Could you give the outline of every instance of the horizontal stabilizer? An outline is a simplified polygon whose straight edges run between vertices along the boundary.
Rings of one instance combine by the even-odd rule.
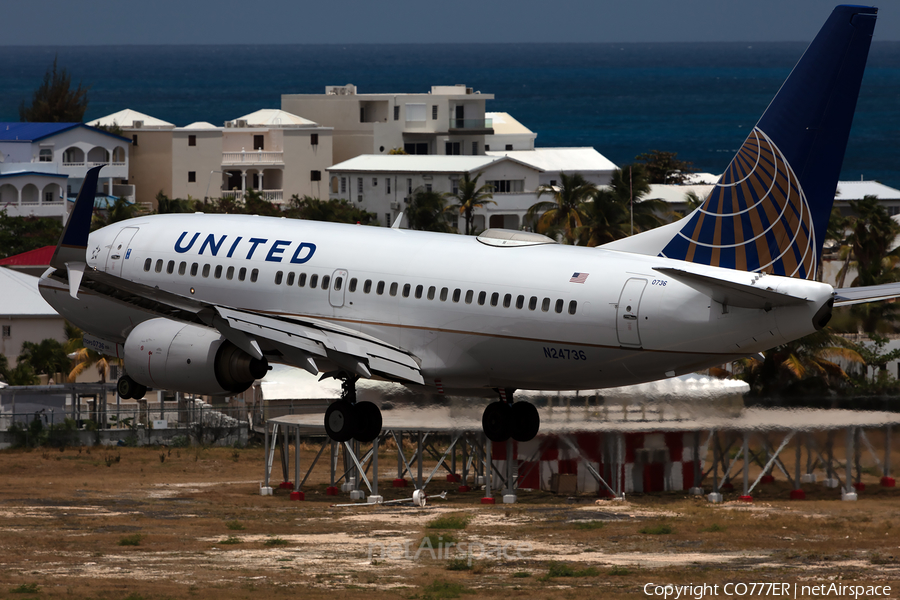
[[[782,293],[767,287],[763,287],[727,280],[674,268],[667,268],[659,267],[654,269],[710,297],[715,301],[727,306],[767,310],[780,306],[801,305],[811,300]]]
[[[890,283],[881,285],[836,289],[834,299],[834,306],[846,306],[856,304],[885,300],[900,297],[900,283]]]

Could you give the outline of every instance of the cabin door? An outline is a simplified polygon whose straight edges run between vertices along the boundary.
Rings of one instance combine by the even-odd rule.
[[[647,279],[631,278],[626,283],[622,290],[617,308],[617,334],[620,345],[630,347],[642,347],[639,331],[639,310],[641,298],[647,282]]]
[[[130,259],[131,252],[129,245],[133,237],[138,231],[138,227],[126,227],[121,230],[116,237],[110,249],[106,264],[106,271],[117,276],[121,276],[125,261]]]

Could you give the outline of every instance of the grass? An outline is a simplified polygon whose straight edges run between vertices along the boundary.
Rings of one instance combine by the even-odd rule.
[[[144,537],[142,534],[133,534],[131,535],[125,536],[119,539],[118,544],[120,546],[139,546],[141,542]]]
[[[719,523],[714,523],[709,526],[698,531],[703,532],[724,532],[726,529],[726,527],[718,524]]]
[[[472,592],[459,583],[440,580],[436,580],[423,588],[422,600],[437,600],[457,598],[464,594],[468,594]]]
[[[229,536],[217,543],[220,545],[232,545],[239,544],[243,543],[241,539],[237,537],[233,536]]]
[[[579,530],[595,530],[602,529],[606,524],[602,521],[593,520],[591,521],[583,521],[575,522],[575,528]]]
[[[666,524],[661,524],[653,526],[647,526],[639,530],[640,533],[651,535],[664,535],[671,534],[675,531],[670,525]]]
[[[464,514],[452,514],[433,519],[426,524],[426,528],[430,529],[453,530],[464,530],[471,520],[471,516]]]
[[[28,583],[26,584],[22,584],[10,590],[10,593],[20,593],[24,594],[37,593],[41,587],[36,583]]]
[[[512,577],[515,578],[527,578],[531,577],[531,573],[530,573],[526,571],[519,571],[514,573],[513,573]]]
[[[446,566],[446,570],[453,571],[468,571],[472,569],[472,565],[470,565],[467,559],[463,558],[455,558],[448,561]]]
[[[607,574],[610,576],[626,576],[631,574],[630,570],[624,567],[620,566],[614,566]]]
[[[286,546],[290,544],[288,541],[278,537],[268,538],[264,543],[264,545],[269,547],[282,546]]]
[[[438,549],[440,544],[456,543],[458,540],[453,535],[446,533],[439,534],[435,533],[430,533],[425,535],[419,547],[422,548],[426,548],[429,546],[425,542],[426,538],[430,542],[431,548]]]
[[[225,522],[226,527],[230,530],[236,530],[234,531],[244,530],[245,528],[241,522],[237,520],[231,520]]]
[[[577,570],[567,563],[555,562],[549,563],[548,573],[541,579],[546,580],[553,578],[570,577],[590,577],[597,576],[601,573],[594,567],[590,567],[583,569]]]

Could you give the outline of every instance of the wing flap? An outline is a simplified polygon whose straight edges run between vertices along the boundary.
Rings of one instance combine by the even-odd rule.
[[[774,307],[783,306],[800,305],[810,302],[810,299],[785,294],[772,289],[718,278],[675,268],[663,267],[657,267],[653,269],[667,275],[688,286],[710,297],[715,301],[728,306],[768,310]]]

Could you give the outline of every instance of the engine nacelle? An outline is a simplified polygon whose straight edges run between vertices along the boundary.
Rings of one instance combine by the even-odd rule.
[[[242,392],[250,387],[255,380],[263,377],[268,371],[268,361],[254,358],[227,340],[217,330],[182,323],[162,318],[156,318],[141,323],[132,330],[125,341],[124,362],[128,375],[137,382],[149,387],[169,389],[181,392],[211,395],[228,395]]]

